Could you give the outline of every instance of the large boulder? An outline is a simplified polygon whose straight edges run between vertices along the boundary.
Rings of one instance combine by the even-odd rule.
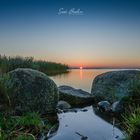
[[[140,83],[140,71],[136,70],[122,70],[120,71],[115,71],[104,73],[100,75],[97,76],[93,81],[92,85],[91,94],[94,95],[97,100],[97,101],[106,100],[110,101],[112,104],[115,101],[121,100],[123,97],[128,96],[129,96],[135,93],[135,88],[136,84]]]
[[[59,99],[62,100],[63,100],[69,103],[73,106],[82,105],[93,103],[94,103],[94,96],[87,92],[80,89],[76,89],[72,87],[68,86],[64,86],[66,85],[58,87],[59,93]]]
[[[14,110],[21,113],[33,111],[38,112],[41,114],[51,113],[55,112],[56,107],[58,100],[58,89],[55,83],[43,73],[36,70],[29,69],[25,68],[19,68],[9,72],[9,76],[10,80],[9,81],[11,84],[14,90],[11,95],[11,97],[10,97],[14,105]]]

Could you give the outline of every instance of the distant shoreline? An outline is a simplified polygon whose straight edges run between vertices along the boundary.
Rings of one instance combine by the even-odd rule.
[[[140,68],[84,68],[82,69],[86,70],[99,69],[97,70],[102,69],[100,70],[106,69],[113,69],[116,70],[114,69],[123,70],[135,70],[133,69],[137,70],[135,69],[140,70]],[[78,68],[74,68],[72,67],[68,69],[81,69],[77,67]]]
[[[63,64],[59,63],[46,61],[40,60],[35,60],[34,57],[23,57],[19,56],[13,57],[2,55],[0,55],[0,74],[6,73],[15,69],[20,68],[29,68],[40,71],[48,75],[49,76],[65,73],[67,73],[69,68],[68,65]]]

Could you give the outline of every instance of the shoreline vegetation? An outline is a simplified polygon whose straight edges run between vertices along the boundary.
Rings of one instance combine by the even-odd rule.
[[[35,60],[34,57],[23,57],[19,56],[13,57],[2,55],[0,55],[0,73],[6,73],[13,70],[17,68],[29,68],[37,70],[42,72],[48,75],[49,76],[65,73],[66,73],[70,70],[69,69],[68,65],[59,63],[46,61],[40,60]]]
[[[3,55],[0,55],[0,140],[34,140],[39,139],[43,136],[41,135],[46,135],[52,127],[53,127],[57,120],[56,114],[52,116],[52,114],[47,114],[43,116],[37,112],[29,112],[22,114],[16,114],[13,110],[13,105],[12,100],[10,95],[12,95],[15,89],[11,89],[7,83],[9,80],[9,76],[8,72],[9,72],[18,68],[29,68],[40,71],[50,76],[65,73],[67,73],[69,68],[68,65],[63,64],[59,63],[44,61],[40,60],[36,60],[35,61],[33,57],[19,57],[21,56],[12,57]],[[50,118],[51,115],[51,119]]]
[[[49,114],[45,114],[45,117],[37,112],[31,111],[33,112],[19,113],[21,112],[16,113],[13,111],[14,105],[14,101],[17,96],[13,97],[13,93],[19,91],[20,95],[25,96],[26,92],[25,93],[23,89],[27,88],[27,90],[32,96],[34,92],[32,93],[33,88],[27,87],[30,82],[31,78],[39,80],[34,81],[35,87],[34,91],[38,90],[38,93],[42,94],[42,89],[46,84],[42,86],[42,81],[45,77],[44,76],[45,74],[49,75],[53,75],[68,72],[69,67],[66,65],[58,63],[42,61],[34,60],[34,57],[8,57],[0,55],[0,140],[33,140],[37,139],[43,134],[47,134],[52,127],[53,127],[57,120],[55,111],[55,115],[50,117],[56,117],[56,118],[52,123],[49,119]],[[128,135],[125,140],[135,140],[140,138],[140,102],[140,85],[139,74],[138,79],[132,84],[132,88],[130,91],[129,89],[130,95],[122,99],[124,105],[125,105],[126,109],[130,108],[130,110],[126,110],[122,115],[120,122],[124,127],[123,129]],[[14,75],[18,76],[13,79],[17,84],[18,82],[18,86],[14,87],[14,90],[9,83],[10,79],[8,72],[14,70]],[[54,95],[54,92],[59,93],[53,90],[55,89],[50,87],[51,86],[56,83],[51,83],[49,79],[46,80],[49,86],[50,90],[48,93],[53,92],[50,94]],[[29,68],[37,70],[37,71],[26,69],[19,70],[15,70],[17,68]],[[46,73],[40,77],[39,71]],[[119,79],[120,81],[125,77],[121,78],[119,75]],[[32,72],[28,76],[29,71]],[[55,104],[61,99],[59,98]],[[20,88],[19,83],[22,83]],[[20,99],[23,101],[23,98]],[[111,79],[113,78],[109,78],[109,80]],[[24,92],[24,94],[20,93]],[[23,73],[20,72],[23,71]],[[119,83],[119,81],[116,82]],[[56,107],[55,110],[56,111]]]
[[[57,123],[57,119],[56,114],[50,114],[42,115],[38,112],[32,111],[24,112],[26,113],[18,112],[14,111],[15,104],[14,101],[16,97],[13,97],[14,92],[19,88],[17,87],[13,87],[10,81],[10,83],[9,84],[10,79],[9,74],[3,74],[1,75],[0,76],[0,140],[34,140],[38,139],[39,140],[43,137],[46,136],[50,129]],[[51,120],[50,118],[51,116]]]

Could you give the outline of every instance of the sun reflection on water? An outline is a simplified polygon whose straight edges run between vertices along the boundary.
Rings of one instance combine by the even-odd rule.
[[[82,81],[83,77],[83,71],[84,70],[80,69],[80,78]]]

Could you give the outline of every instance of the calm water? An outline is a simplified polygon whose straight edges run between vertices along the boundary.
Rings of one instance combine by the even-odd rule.
[[[92,106],[88,106],[88,107],[83,108],[88,110],[85,112],[81,111],[84,109],[77,109],[77,112],[70,112],[62,113],[58,114],[59,122],[59,126],[57,132],[53,137],[49,138],[49,140],[121,140],[123,136],[123,133],[118,128],[114,127],[113,126],[111,123],[109,123],[102,118],[97,115],[96,114]],[[95,77],[96,76],[100,74],[112,70],[71,70],[70,73],[51,77],[55,82],[58,86],[63,85],[68,85],[77,88],[83,89],[89,92],[90,92],[91,88],[92,82]],[[84,136],[86,136],[89,138],[87,139],[82,139],[82,137],[81,136],[77,134],[77,132]],[[110,121],[111,122],[113,121],[113,117]]]
[[[92,82],[95,77],[100,74],[108,71],[112,71],[112,69],[84,69],[82,70],[78,69],[74,69],[69,72],[70,73],[55,76],[51,77],[55,82],[58,86],[63,85],[68,85],[73,87],[82,89],[86,91],[91,92],[91,88]]]
[[[59,120],[59,127],[56,133],[53,137],[49,138],[49,140],[83,140],[85,139],[81,139],[81,136],[78,135],[77,132],[84,136],[86,136],[89,138],[85,140],[121,140],[123,138],[123,134],[118,128],[114,127],[113,126],[113,125],[105,121],[101,118],[96,115],[92,106],[90,106],[83,109],[87,109],[89,111],[83,112],[82,109],[77,109],[77,112],[70,112],[58,114]],[[109,120],[112,121],[114,120]]]

